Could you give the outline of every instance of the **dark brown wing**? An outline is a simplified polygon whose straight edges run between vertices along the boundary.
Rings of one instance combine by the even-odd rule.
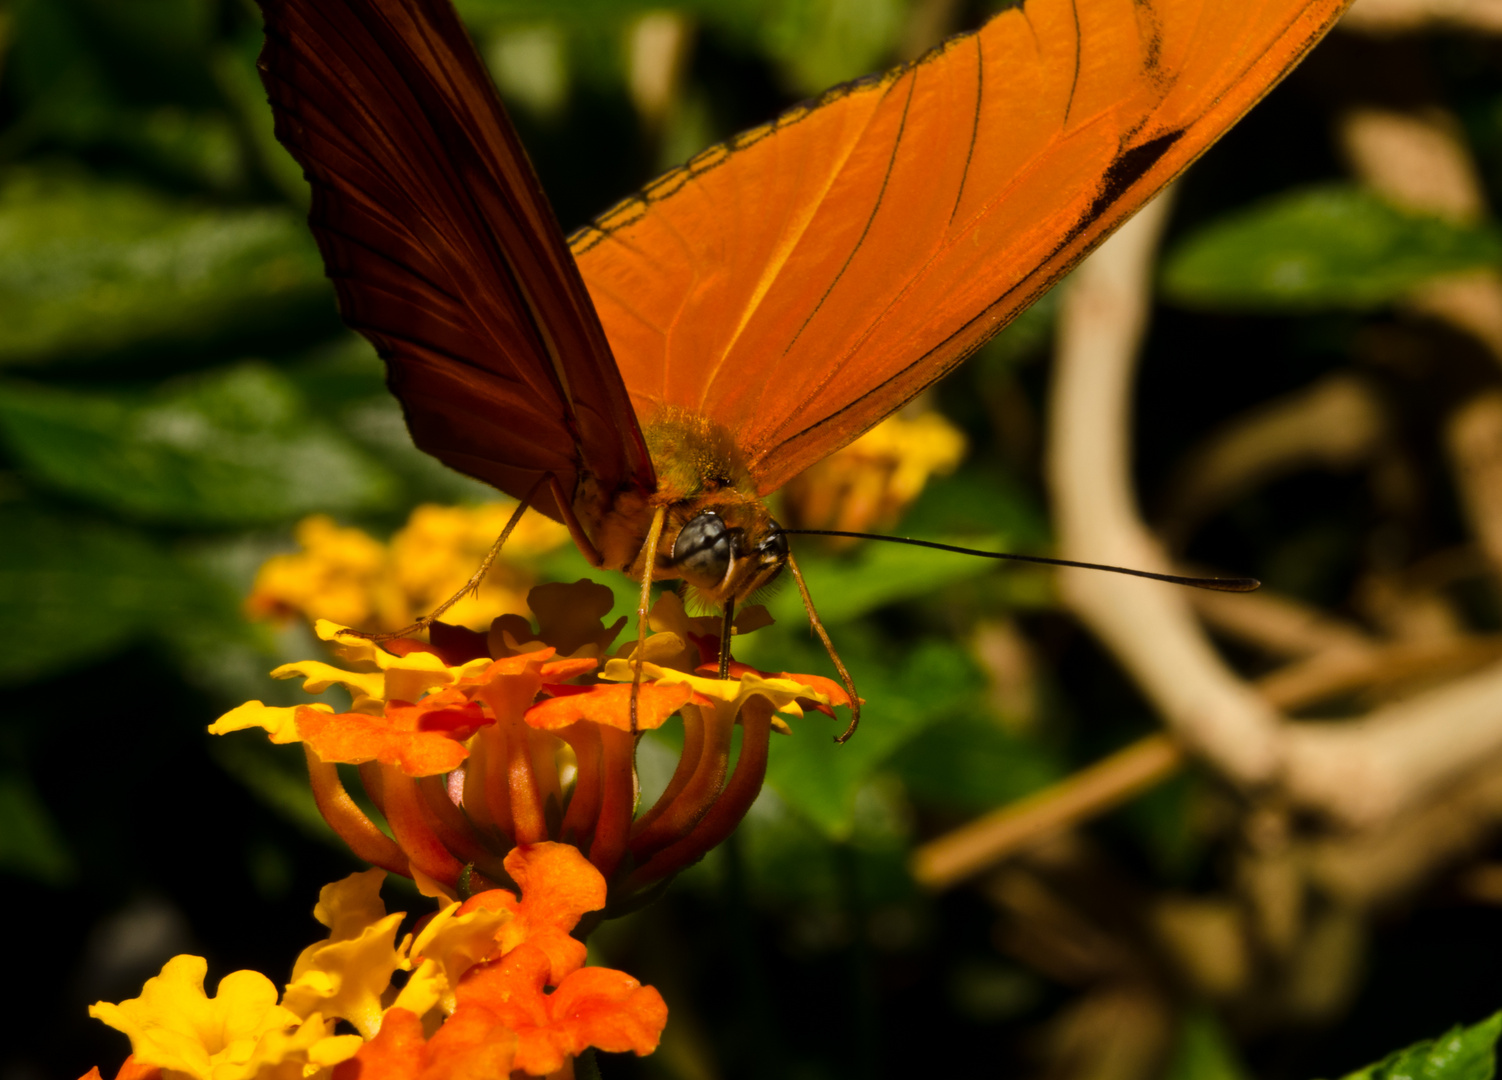
[[[261,0],[267,39],[259,65],[276,117],[276,133],[304,168],[314,189],[310,220],[347,324],[369,338],[387,363],[391,389],[401,401],[416,445],[454,468],[522,498],[547,471],[556,474],[570,495],[583,472],[596,476],[605,495],[626,488],[656,490],[650,458],[597,316],[544,194],[476,52],[447,0]],[[537,508],[558,517],[552,494],[543,491]]]

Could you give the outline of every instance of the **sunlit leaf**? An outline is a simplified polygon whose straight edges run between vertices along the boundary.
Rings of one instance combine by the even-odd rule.
[[[973,700],[981,685],[980,675],[958,647],[927,640],[899,658],[879,658],[863,649],[847,648],[858,639],[849,634],[841,649],[846,663],[857,675],[857,689],[868,702],[859,731],[842,746],[832,740],[844,729],[843,712],[838,722],[813,712],[792,724],[793,735],[774,738],[766,781],[791,808],[797,809],[832,839],[847,837],[853,826],[856,791],[904,744],[939,720],[953,716]],[[818,658],[806,655],[802,660],[812,665]]]
[[[1185,306],[1248,311],[1298,311],[1325,308],[1369,308],[1388,303],[1436,277],[1502,263],[1502,236],[1489,227],[1472,227],[1396,208],[1371,192],[1352,186],[1329,186],[1288,193],[1223,218],[1190,235],[1169,252],[1161,278],[1166,297]]]
[[[144,520],[189,524],[226,525],[282,521],[308,512],[380,508],[390,504],[398,489],[391,476],[326,424],[310,415],[288,379],[263,365],[247,364],[172,384],[147,397],[85,393],[18,383],[0,385],[0,432],[28,475],[40,484]]]
[[[293,211],[280,208],[211,209],[171,200],[142,187],[50,173],[20,172],[0,181],[0,365],[37,362],[62,357],[92,357],[116,350],[156,343],[193,344],[249,331],[262,333],[332,311],[332,297],[315,244]]]
[[[1405,1049],[1394,1052],[1376,1063],[1348,1074],[1343,1080],[1491,1080],[1495,1072],[1495,1046],[1502,1029],[1502,1013],[1498,1013],[1479,1023],[1468,1027],[1457,1026],[1438,1038],[1419,1042]]]

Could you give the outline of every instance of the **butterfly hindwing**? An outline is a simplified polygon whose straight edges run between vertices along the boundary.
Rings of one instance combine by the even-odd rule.
[[[261,67],[281,139],[303,167],[313,189],[310,220],[347,323],[370,339],[387,363],[391,387],[401,401],[416,445],[454,467],[521,498],[549,471],[570,495],[583,471],[592,474],[605,492],[656,487],[650,460],[607,341],[554,216],[480,60],[447,0],[260,0],[267,28]],[[542,490],[538,508],[559,516],[550,491]]]

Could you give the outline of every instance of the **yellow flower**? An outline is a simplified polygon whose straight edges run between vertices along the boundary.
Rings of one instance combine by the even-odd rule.
[[[458,591],[473,573],[515,509],[515,502],[498,502],[476,507],[420,506],[386,545],[358,529],[340,527],[323,514],[310,517],[298,524],[294,535],[301,551],[273,556],[261,568],[245,608],[253,618],[285,618],[299,615],[372,631],[402,629]],[[447,613],[449,623],[484,629],[497,614],[520,607],[533,576],[519,565],[568,542],[567,529],[539,514],[525,514],[508,540],[504,559],[492,567],[477,596],[464,598]]]
[[[520,891],[493,889],[444,906],[413,939],[394,940],[404,913],[387,914],[378,892],[384,876],[379,870],[356,874],[324,888],[314,912],[331,935],[303,951],[280,1006],[272,981],[254,971],[235,972],[221,981],[217,998],[207,998],[202,987],[207,964],[201,957],[177,956],[133,999],[117,1004],[98,1002],[90,1014],[128,1035],[133,1051],[116,1080],[332,1080],[336,1076],[426,1077],[430,1080],[508,1080],[515,1068],[535,1076],[553,1075],[591,1046],[611,1052],[652,1053],[668,1016],[660,995],[623,972],[585,966],[586,946],[571,935],[583,915],[605,904],[606,881],[574,846],[547,842],[511,850],[504,867]],[[399,993],[391,984],[393,972],[410,969],[420,965]],[[349,1020],[360,1034],[331,1035],[334,1019]],[[99,1080],[96,1067],[83,1080]]]
[[[913,416],[899,414],[886,419],[857,440],[811,467],[782,489],[787,519],[799,527],[859,531],[892,527],[921,492],[931,476],[952,472],[966,453],[966,437],[938,413],[926,412]]]
[[[426,613],[456,593],[474,572],[516,508],[513,502],[499,502],[471,508],[422,505],[413,511],[405,528],[393,536],[390,547],[393,576],[415,616]],[[506,542],[505,561],[494,564],[476,596],[468,596],[446,612],[445,622],[477,629],[486,629],[497,614],[522,608],[534,578],[516,566],[570,542],[566,527],[538,513],[527,512]],[[408,625],[410,618],[389,629]]]
[[[398,950],[394,941],[404,914],[387,914],[378,892],[386,873],[370,869],[324,887],[313,915],[332,931],[329,937],[304,949],[294,965],[293,980],[287,987],[282,1006],[302,1018],[317,1014],[347,1020],[368,1040],[379,1030],[383,997],[394,971],[409,969],[404,947]]]
[[[346,625],[362,626],[402,618],[407,602],[387,580],[389,559],[384,545],[357,528],[341,528],[327,515],[313,515],[300,522],[293,533],[301,551],[273,556],[260,568],[246,611],[257,618],[286,618],[296,614],[328,618]]]
[[[140,997],[115,1004],[100,1001],[90,1007],[90,1015],[130,1037],[135,1061],[198,1080],[250,1080],[289,1061],[297,1061],[299,1074],[303,1063],[312,1062],[330,1065],[353,1055],[360,1045],[359,1038],[330,1036],[322,1017],[314,1013],[305,1019],[277,1004],[277,989],[264,975],[253,971],[235,971],[220,981],[215,998],[206,997],[203,986],[208,964],[202,957],[183,955],[168,961],[159,975],[147,981]]]
[[[511,911],[479,907],[461,914],[461,904],[456,901],[447,903],[418,935],[411,947],[411,953],[422,961],[391,1006],[405,1008],[420,1017],[436,1006],[441,1006],[445,1014],[452,1014],[456,1006],[454,992],[463,973],[495,949],[501,927],[512,919]]]

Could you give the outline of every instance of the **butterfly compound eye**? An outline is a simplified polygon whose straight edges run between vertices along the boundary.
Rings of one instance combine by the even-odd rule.
[[[689,520],[679,532],[672,550],[672,562],[683,578],[692,585],[712,589],[720,585],[728,573],[731,565],[732,550],[730,530],[719,515],[706,511]]]
[[[757,547],[757,552],[761,559],[763,565],[776,565],[780,568],[787,560],[789,553],[789,546],[786,534],[776,522],[771,521],[769,534]]]

